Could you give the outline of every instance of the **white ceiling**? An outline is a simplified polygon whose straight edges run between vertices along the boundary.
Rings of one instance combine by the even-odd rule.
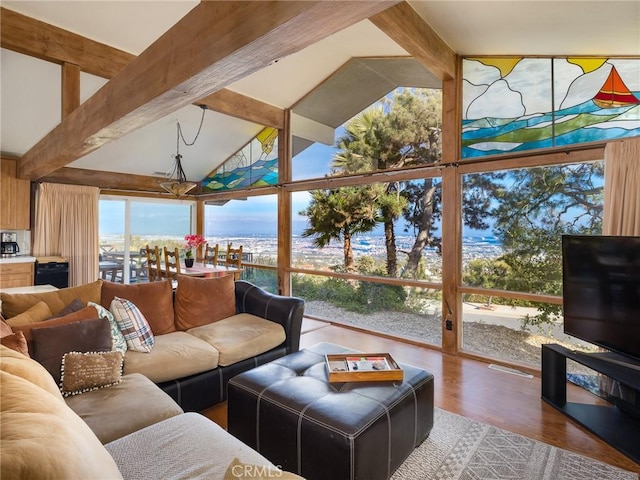
[[[619,55],[640,56],[640,1],[470,1],[435,1],[409,1],[411,5],[454,51],[462,55]],[[139,54],[198,3],[192,0],[170,1],[3,1],[1,6],[134,54]],[[291,107],[352,57],[407,56],[406,52],[368,21],[363,21],[243,79],[229,86],[231,90],[281,108]],[[6,154],[22,155],[60,121],[60,67],[3,49],[0,56],[1,78],[1,101],[0,150]],[[171,170],[176,142],[176,120],[180,121],[186,139],[191,141],[197,129],[201,113],[197,107],[186,107],[70,164],[75,167],[147,175]],[[207,110],[202,134],[193,147],[181,147],[184,169],[189,179],[201,179],[249,140],[262,127]],[[82,98],[86,99],[104,83],[102,79],[83,73],[81,80]]]

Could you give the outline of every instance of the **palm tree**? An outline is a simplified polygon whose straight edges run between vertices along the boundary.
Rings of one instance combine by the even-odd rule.
[[[302,232],[302,237],[314,237],[314,245],[320,248],[327,246],[333,240],[343,241],[344,266],[345,272],[355,272],[355,265],[352,246],[352,236],[371,231],[379,220],[377,212],[377,198],[380,193],[379,187],[373,186],[363,186],[361,187],[345,187],[329,190],[316,190],[311,192],[312,198],[307,208],[299,213],[309,218],[310,226]]]
[[[334,158],[332,166],[338,171],[347,174],[399,168],[411,165],[423,165],[439,161],[441,152],[440,141],[441,92],[429,93],[417,91],[403,90],[361,113],[345,124],[345,133],[338,141],[340,151]],[[407,194],[405,182],[391,182],[383,184],[384,192],[378,198],[380,218],[384,225],[387,275],[397,276],[398,266],[395,233],[395,222],[402,213],[416,230],[416,240],[411,251],[407,252],[408,258],[405,276],[416,276],[423,249],[436,241],[432,236],[433,221],[436,217],[435,202],[438,197],[438,186],[430,179],[426,179],[422,192],[415,192],[411,195]],[[419,211],[420,217],[414,214]]]

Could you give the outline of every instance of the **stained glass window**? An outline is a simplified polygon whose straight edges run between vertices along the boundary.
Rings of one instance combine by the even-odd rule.
[[[629,59],[615,58],[559,58],[488,57],[484,58],[467,58],[463,60],[462,137],[462,158],[469,158],[613,139],[640,135],[640,58]]]
[[[249,143],[203,180],[202,187],[204,191],[221,191],[233,189],[276,185],[278,181],[278,169],[277,144],[278,130],[267,126],[253,139]]]

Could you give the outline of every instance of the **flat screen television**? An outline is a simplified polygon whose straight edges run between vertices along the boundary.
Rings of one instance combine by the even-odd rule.
[[[571,335],[609,350],[633,357],[635,361],[640,361],[640,237],[618,236],[593,236],[563,235],[562,240],[564,332]]]

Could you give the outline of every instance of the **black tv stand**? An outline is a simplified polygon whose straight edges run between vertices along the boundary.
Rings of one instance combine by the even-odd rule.
[[[586,354],[583,352],[572,350],[572,352],[576,354],[587,355],[591,357],[627,368],[630,368],[635,370],[640,371],[640,364],[630,359],[625,358],[621,355],[610,352],[594,353],[590,354]]]
[[[636,462],[640,463],[640,422],[635,415],[631,415],[613,405],[595,405],[567,402],[566,395],[566,360],[570,359],[623,384],[640,395],[640,366],[622,355],[614,354],[591,354],[574,351],[557,344],[543,344],[542,349],[542,399],[569,417]]]

